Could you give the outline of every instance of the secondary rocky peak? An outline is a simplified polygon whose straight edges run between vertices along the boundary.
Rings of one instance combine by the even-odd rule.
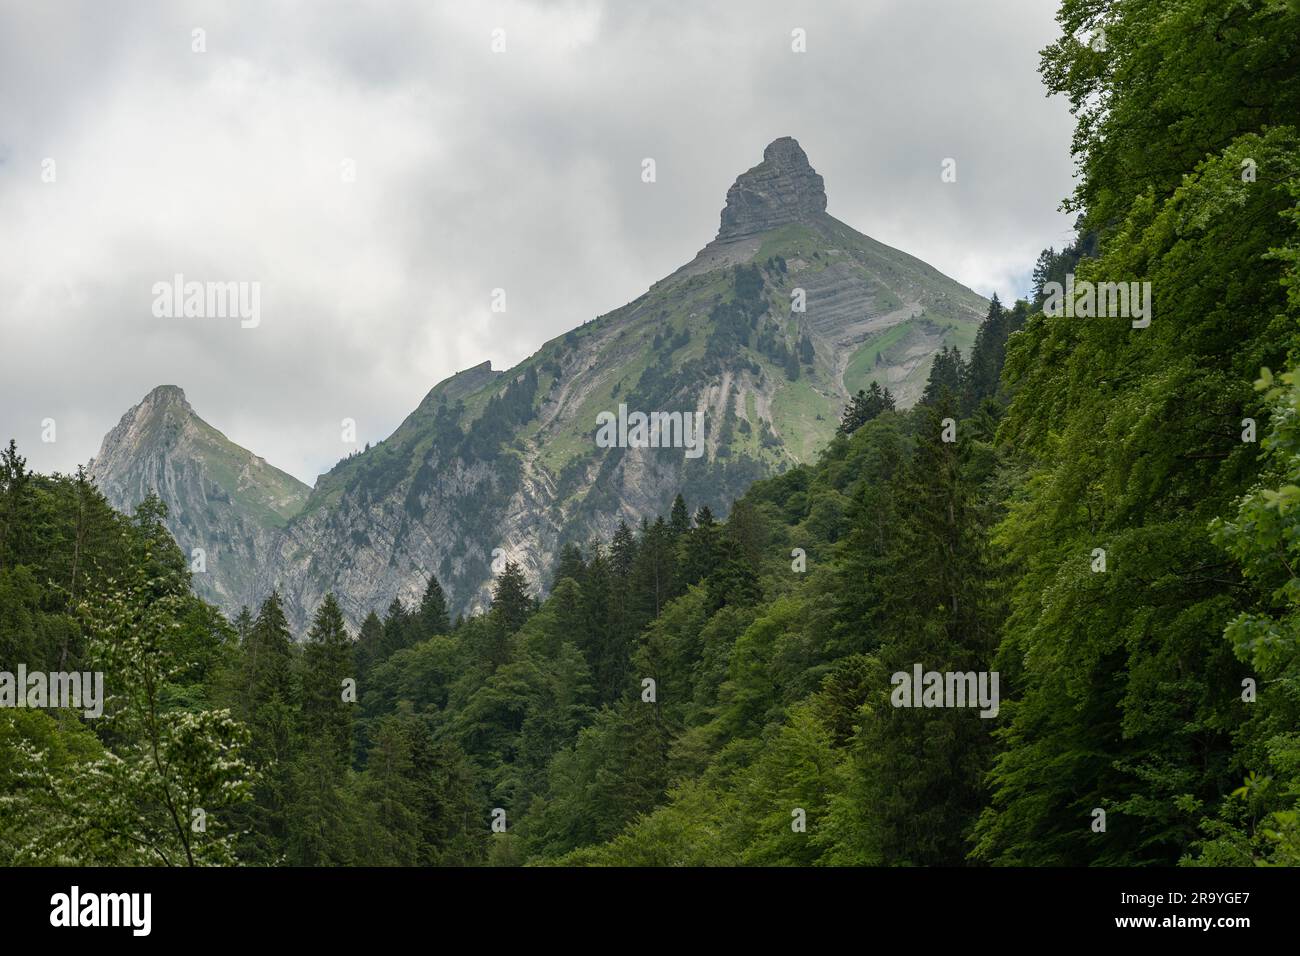
[[[793,137],[782,137],[769,144],[764,152],[763,162],[740,175],[728,192],[717,239],[722,240],[738,238],[807,219],[825,211],[827,203],[823,178],[813,170],[804,151]]]
[[[435,385],[426,396],[420,406],[424,408],[432,407],[444,401],[453,403],[468,396],[476,390],[498,377],[502,373],[492,369],[490,359],[477,365],[458,372]]]
[[[123,415],[118,423],[104,438],[98,454],[90,461],[88,471],[102,484],[114,480],[117,472],[130,470],[136,461],[150,453],[162,453],[162,446],[156,445],[153,439],[160,426],[169,423],[182,423],[196,417],[181,388],[174,385],[161,385],[153,389]]]

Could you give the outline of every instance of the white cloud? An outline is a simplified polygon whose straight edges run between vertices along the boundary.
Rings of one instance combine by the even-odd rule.
[[[181,384],[198,412],[237,441],[309,482],[349,450],[338,442],[338,420],[356,418],[361,442],[383,439],[439,379],[490,357],[499,369],[520,360],[549,338],[634,298],[712,239],[727,186],[778,135],[795,135],[826,179],[831,213],[864,232],[918,256],[981,292],[1013,297],[1042,245],[1061,245],[1069,224],[1055,206],[1070,187],[1069,118],[1062,104],[1042,97],[1035,54],[1055,33],[1048,6],[1034,0],[972,5],[900,0],[885,3],[639,4],[580,2],[323,5],[279,0],[231,4],[97,4],[78,6],[27,5],[0,23],[0,311],[0,437],[15,436],[34,468],[69,470],[89,458],[120,415],[157,383]],[[195,279],[261,281],[263,324],[247,331],[234,320],[157,320],[150,315],[151,285],[178,272]],[[940,183],[939,161],[958,158],[958,183]],[[59,421],[58,444],[40,443],[41,419]],[[492,288],[507,288],[509,312],[489,312]],[[790,52],[792,27],[808,30],[808,53]],[[208,53],[190,52],[190,29],[206,28]],[[657,159],[658,183],[639,181],[643,157]],[[41,183],[41,158],[57,160],[58,182]],[[490,51],[493,28],[506,29],[507,53]],[[340,181],[343,161],[355,161],[356,182]]]

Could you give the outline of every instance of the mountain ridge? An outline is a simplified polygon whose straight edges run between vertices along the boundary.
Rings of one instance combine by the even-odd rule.
[[[919,399],[933,354],[946,344],[968,348],[987,305],[983,298],[917,258],[871,239],[827,214],[824,183],[795,139],[782,137],[765,148],[763,162],[740,174],[727,194],[717,233],[692,259],[630,302],[569,330],[506,371],[483,362],[437,383],[386,440],[340,461],[318,478],[297,509],[249,552],[261,589],[280,588],[290,620],[299,631],[327,591],[334,591],[351,624],[395,599],[416,603],[430,572],[438,576],[457,611],[482,607],[500,557],[518,561],[537,587],[545,583],[554,556],[566,540],[608,539],[619,523],[662,512],[677,492],[722,514],[751,481],[808,460],[831,438],[846,398],[873,379],[893,390],[904,407]],[[594,447],[596,416],[622,403],[639,410],[692,412],[705,417],[706,455],[686,461],[680,449]],[[260,599],[256,586],[245,584],[249,605]],[[140,477],[119,486],[141,489]],[[176,499],[180,512],[197,504]]]

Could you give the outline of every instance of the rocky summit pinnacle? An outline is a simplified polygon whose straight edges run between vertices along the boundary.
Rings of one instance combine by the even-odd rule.
[[[823,178],[813,170],[804,151],[793,137],[782,137],[769,144],[764,152],[763,162],[740,175],[727,193],[726,206],[722,211],[718,240],[734,239],[769,230],[788,223],[804,221],[817,214],[824,213],[827,205]]]
[[[137,408],[146,412],[158,408],[168,406],[179,406],[189,411],[190,407],[182,388],[175,385],[159,385],[148,393]]]

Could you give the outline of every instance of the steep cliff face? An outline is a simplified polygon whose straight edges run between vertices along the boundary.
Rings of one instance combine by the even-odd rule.
[[[741,174],[728,192],[717,239],[728,240],[771,230],[786,224],[807,221],[826,210],[827,204],[823,178],[812,169],[805,153],[795,139],[785,136],[773,142],[765,149],[762,163]]]
[[[113,506],[128,513],[152,491],[167,504],[169,528],[196,570],[193,579],[196,592],[229,611],[251,602],[264,590],[258,573],[284,525],[302,508],[311,489],[235,443],[197,416],[179,387],[167,385],[155,388],[108,433],[89,468],[90,475]]]
[[[430,573],[437,574],[457,611],[484,605],[495,561],[518,560],[536,585],[545,584],[561,543],[609,538],[620,520],[633,522],[665,511],[680,490],[693,510],[704,503],[720,514],[753,480],[809,459],[831,438],[848,395],[876,379],[908,406],[919,397],[934,353],[944,344],[968,348],[988,304],[981,297],[915,258],[862,235],[827,214],[825,187],[796,141],[785,137],[768,146],[762,163],[741,175],[729,191],[718,234],[692,260],[630,303],[554,339],[513,369],[496,373],[486,362],[437,385],[391,437],[323,474],[305,502],[286,502],[263,538],[253,532],[265,522],[245,522],[245,551],[255,570],[251,577],[219,564],[221,605],[230,610],[259,599],[273,584],[282,591],[291,623],[301,632],[325,593],[334,591],[352,624],[396,598],[416,603]],[[596,440],[601,416],[677,413],[703,417],[703,448],[645,447],[631,440],[608,447]],[[136,495],[155,474],[178,504],[172,523],[185,527],[182,513],[209,505],[175,461],[158,473],[155,453],[144,449],[130,491]]]

